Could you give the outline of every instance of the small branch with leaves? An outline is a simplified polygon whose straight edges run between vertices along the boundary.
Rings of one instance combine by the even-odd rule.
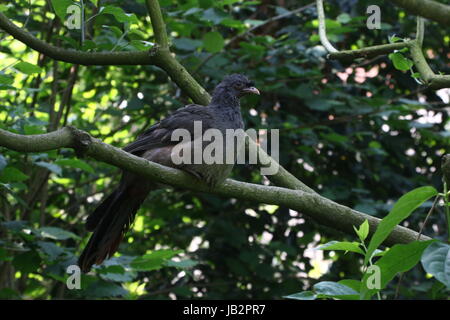
[[[323,5],[323,0],[316,0],[318,14],[319,28],[319,35],[321,43],[329,53],[328,57],[331,59],[340,60],[345,62],[352,61],[359,58],[372,58],[381,55],[389,54],[390,59],[392,60],[396,68],[403,71],[411,70],[414,65],[418,71],[417,73],[411,72],[413,76],[419,83],[424,84],[433,89],[450,88],[450,75],[445,75],[435,74],[427,63],[422,51],[423,40],[425,31],[424,22],[424,18],[417,16],[417,25],[416,38],[412,40],[402,39],[395,37],[391,37],[390,44],[377,45],[354,50],[347,50],[339,51],[329,41],[326,34],[325,21],[325,17]],[[401,54],[407,51],[410,52],[412,60],[407,59]]]

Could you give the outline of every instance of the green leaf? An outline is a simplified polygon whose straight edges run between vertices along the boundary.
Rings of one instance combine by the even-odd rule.
[[[322,99],[311,99],[307,101],[307,103],[308,107],[313,110],[324,111],[328,110],[332,108],[334,102],[330,100]]]
[[[329,296],[333,296],[352,295],[357,294],[357,292],[350,288],[342,284],[336,282],[326,281],[316,283],[313,287],[316,293],[325,295]]]
[[[74,3],[72,0],[51,0],[52,5],[56,14],[60,19],[60,20],[64,20],[67,14],[67,8]]]
[[[382,147],[382,145],[377,141],[372,141],[369,143],[369,147],[372,148],[377,149],[381,149]]]
[[[140,30],[138,29],[133,29],[129,31],[128,35],[130,36],[135,35],[135,36],[140,38],[141,39],[147,39],[148,37],[148,35]]]
[[[153,48],[153,43],[147,41],[139,40],[131,40],[130,42],[130,46],[131,45],[138,50],[144,51],[142,50],[149,50],[152,46]]]
[[[114,34],[116,38],[120,38],[122,36],[123,32],[121,29],[115,26],[108,26],[107,25],[103,26],[103,27],[109,30],[113,33],[114,33]]]
[[[12,258],[8,253],[6,250],[6,249],[0,247],[0,261],[11,261],[12,259]]]
[[[14,80],[11,76],[2,74],[0,74],[0,85],[6,85],[8,86],[13,84]]]
[[[199,0],[198,2],[200,7],[203,9],[206,9],[212,7],[213,3],[213,0]]]
[[[136,278],[137,274],[135,271],[129,270],[125,270],[124,266],[118,265],[110,265],[110,266],[103,268],[99,269],[97,272],[100,276],[102,279],[110,281],[119,282],[128,282],[132,281]]]
[[[23,61],[18,63],[13,67],[23,73],[30,75],[33,74],[42,72],[42,69],[38,66],[27,62],[23,62]]]
[[[105,297],[115,297],[124,296],[128,294],[128,291],[124,289],[121,285],[118,285],[114,283],[105,281],[102,280],[91,283],[87,289],[86,288],[85,294],[92,297],[102,298]]]
[[[66,253],[64,249],[55,244],[56,243],[45,241],[37,241],[38,245],[41,249],[47,256],[50,261],[56,261],[58,258]]]
[[[208,32],[203,38],[203,47],[208,51],[212,53],[220,52],[224,47],[225,43],[223,38],[221,34],[218,32]]]
[[[341,24],[345,24],[351,21],[351,19],[350,15],[346,13],[343,13],[341,14],[336,18],[338,22],[343,23]]]
[[[194,260],[188,259],[184,259],[186,260],[176,261],[170,260],[166,262],[165,263],[166,266],[170,267],[174,267],[184,269],[188,269],[192,268],[198,264],[198,262]]]
[[[75,49],[79,49],[80,48],[80,44],[74,39],[73,38],[60,35],[55,35],[54,37],[55,39],[59,39],[70,45],[71,47]]]
[[[345,143],[349,141],[348,137],[343,135],[338,134],[333,132],[334,133],[325,134],[321,134],[322,137],[327,140],[336,143]]]
[[[367,219],[360,225],[359,229],[356,229],[354,226],[355,231],[362,242],[364,242],[367,237],[369,233],[369,224]]]
[[[0,12],[3,12],[8,10],[8,7],[5,5],[1,4],[0,7]]]
[[[402,53],[398,52],[394,52],[394,53],[389,54],[388,58],[389,57],[393,63],[395,68],[398,70],[405,71],[409,70],[413,65],[413,62],[409,59],[405,57]]]
[[[97,44],[93,41],[88,39],[86,40],[85,40],[81,48],[82,51],[88,51],[93,50],[97,48]]]
[[[224,12],[214,8],[210,8],[204,11],[203,10],[202,20],[210,21],[214,24],[216,24],[216,25],[221,23],[221,21],[228,17]]]
[[[366,272],[363,277],[362,282],[360,295],[361,299],[369,299],[372,295],[386,287],[386,286],[398,273],[407,271],[414,267],[419,261],[423,252],[434,240],[428,241],[415,241],[408,244],[399,244],[395,245],[389,250],[375,264],[375,266],[379,267],[381,276],[380,281],[380,288],[376,289],[375,288],[369,289],[367,286],[368,278],[375,275]]]
[[[58,175],[61,175],[62,173],[62,169],[58,165],[46,162],[40,161],[34,163],[36,164],[36,165],[47,169],[52,172]]]
[[[222,20],[220,24],[227,27],[232,28],[239,29],[243,29],[245,28],[245,24],[238,20],[227,18],[226,18]]]
[[[388,38],[390,43],[393,43],[403,41],[403,39],[398,37],[394,35],[389,37]]]
[[[120,7],[112,6],[111,5],[100,9],[100,13],[103,14],[110,14],[114,16],[117,21],[122,23],[126,22],[131,23],[138,23],[138,20],[135,14],[129,14],[124,12]]]
[[[438,194],[437,190],[429,185],[424,187],[420,187],[413,190],[402,196],[395,204],[390,212],[379,224],[369,244],[364,263],[366,265],[375,250],[389,235],[398,224],[405,219],[417,208],[423,203],[432,197]]]
[[[265,47],[260,45],[243,42],[240,42],[239,44],[240,46],[246,54],[249,54],[252,58],[256,59],[260,59],[264,55],[266,50]]]
[[[45,127],[44,127],[41,125],[31,125],[25,124],[23,128],[25,134],[27,135],[40,134],[45,133]]]
[[[94,170],[89,164],[82,160],[78,159],[59,159],[55,161],[55,165],[56,164],[60,166],[66,166],[68,167],[80,169],[90,173],[94,173]]]
[[[202,45],[202,42],[198,40],[194,40],[186,38],[176,38],[178,39],[173,39],[173,44],[177,49],[187,51],[194,51],[194,50]]]
[[[39,267],[41,263],[41,259],[37,253],[36,251],[28,251],[30,252],[25,252],[15,256],[13,261],[12,263],[15,268],[19,271],[23,272],[24,273],[32,273],[36,271]]]
[[[347,286],[340,283],[328,281],[324,281],[318,283],[313,286],[314,291],[316,295],[321,296],[333,298],[342,298],[346,299],[351,297],[353,299],[357,298],[358,292],[352,289]]]
[[[156,270],[162,268],[167,260],[180,253],[184,251],[181,250],[158,250],[140,257],[138,257],[131,262],[131,267],[138,271],[147,271]]]
[[[30,177],[29,176],[23,173],[18,169],[14,167],[9,166],[5,168],[4,169],[0,175],[0,182],[7,183],[17,182],[21,182],[26,180]]]
[[[311,291],[303,291],[305,292],[301,292],[286,296],[283,297],[287,299],[302,300],[315,300],[317,297],[315,293]]]
[[[80,238],[80,237],[73,233],[60,228],[54,227],[42,227],[36,230],[41,237],[46,238],[48,238],[56,240],[66,240],[70,238],[77,240],[81,239]]]
[[[421,262],[426,272],[433,275],[437,280],[441,282],[449,288],[450,288],[450,245],[445,243],[439,242],[434,242],[425,250],[421,258]]]
[[[361,291],[360,290],[361,285],[361,281],[352,279],[346,279],[338,281],[338,283],[346,286],[356,291],[357,292]]]
[[[316,248],[319,250],[340,250],[353,252],[358,253],[364,255],[364,251],[360,248],[360,244],[356,242],[345,242],[331,241]]]

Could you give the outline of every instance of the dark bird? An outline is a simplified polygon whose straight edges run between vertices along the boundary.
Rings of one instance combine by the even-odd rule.
[[[178,141],[172,141],[171,137],[174,130],[179,129],[186,129],[194,137],[194,121],[201,121],[203,132],[210,128],[218,129],[221,133],[225,134],[226,129],[243,129],[244,126],[240,109],[240,98],[247,94],[260,94],[248,78],[242,75],[235,74],[226,77],[214,90],[211,103],[207,106],[191,104],[177,110],[164,119],[150,127],[132,143],[123,148],[125,151],[153,162],[183,170],[193,175],[210,186],[216,185],[225,180],[231,171],[233,164],[184,164],[175,165],[172,160],[171,153]],[[121,241],[134,219],[136,213],[150,191],[158,187],[156,183],[131,172],[123,171],[121,180],[117,188],[107,197],[100,204],[88,217],[86,223],[86,229],[93,232],[79,259],[78,264],[83,272],[88,272],[94,264],[100,264],[116,252]]]

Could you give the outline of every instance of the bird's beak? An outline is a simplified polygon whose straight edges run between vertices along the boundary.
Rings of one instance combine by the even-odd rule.
[[[246,88],[242,90],[244,93],[248,93],[253,94],[260,95],[260,91],[257,88],[253,87],[250,87]]]

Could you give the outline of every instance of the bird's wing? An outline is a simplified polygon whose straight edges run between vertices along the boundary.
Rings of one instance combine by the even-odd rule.
[[[144,152],[148,150],[165,146],[178,144],[177,140],[172,142],[171,138],[172,132],[176,129],[186,129],[193,137],[194,131],[194,121],[202,121],[202,130],[206,130],[214,126],[213,125],[214,117],[210,110],[210,108],[195,104],[191,104],[179,109],[178,109],[166,118],[155,124],[142,133],[135,141],[123,148],[124,151],[140,156]]]

